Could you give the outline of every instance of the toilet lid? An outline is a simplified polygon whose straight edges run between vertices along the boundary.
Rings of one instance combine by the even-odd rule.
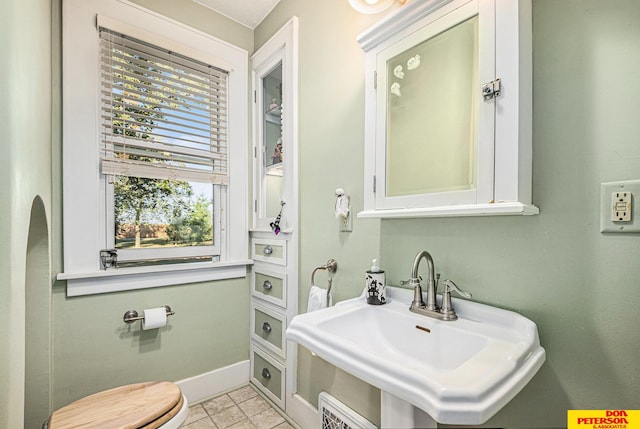
[[[147,382],[118,387],[88,396],[70,404],[54,412],[51,417],[49,423],[49,429],[82,428],[107,428],[111,429],[124,428],[157,427],[175,415],[182,405],[183,399],[179,387],[173,383],[167,382]]]

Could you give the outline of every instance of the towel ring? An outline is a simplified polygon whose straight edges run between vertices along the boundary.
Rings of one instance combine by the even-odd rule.
[[[337,270],[337,261],[334,259],[330,259],[325,265],[319,266],[314,269],[311,276],[311,284],[315,286],[315,282],[314,278],[316,271],[321,270],[326,270],[330,273],[335,273]]]
[[[315,281],[314,277],[317,270],[326,270],[333,275],[337,270],[337,261],[332,258],[324,265],[316,267],[312,272],[311,279],[311,285],[313,286],[315,285]],[[329,300],[332,284],[332,277],[333,276],[329,275],[327,293],[327,304]]]

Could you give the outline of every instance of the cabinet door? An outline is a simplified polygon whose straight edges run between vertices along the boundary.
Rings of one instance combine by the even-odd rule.
[[[284,167],[283,159],[285,150],[283,143],[282,123],[283,119],[282,88],[282,63],[280,60],[271,71],[261,78],[261,86],[262,98],[259,108],[262,112],[262,155],[261,166],[262,179],[261,190],[263,194],[261,203],[259,207],[260,211],[259,216],[274,219],[279,213],[282,194]]]
[[[522,215],[538,214],[538,209],[531,202],[531,0],[506,1],[488,0],[425,0],[418,2],[410,2],[359,36],[358,41],[366,53],[365,98],[365,181],[364,210],[357,217],[396,217]]]
[[[494,79],[494,62],[487,53],[493,42],[493,34],[477,1],[472,1],[430,23],[378,53],[377,58],[378,83],[376,109],[376,152],[385,155],[377,158],[376,167],[377,184],[376,208],[419,207],[487,203],[493,199],[493,131],[495,104],[484,102],[481,92],[481,82]]]
[[[294,156],[291,146],[291,110],[293,106],[287,104],[287,98],[291,90],[284,79],[284,50],[260,64],[254,64],[253,76],[254,98],[254,228],[269,228],[283,209],[283,213],[278,222],[282,230],[291,227],[287,210],[286,203],[291,201],[291,177],[292,162],[288,157]]]

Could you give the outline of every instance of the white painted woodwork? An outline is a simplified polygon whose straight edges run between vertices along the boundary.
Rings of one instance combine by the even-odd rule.
[[[248,171],[247,164],[247,95],[248,53],[242,49],[125,0],[106,0],[98,2],[89,2],[82,0],[64,0],[63,5],[63,139],[63,183],[64,273],[57,278],[68,281],[70,295],[109,292],[114,283],[118,283],[117,290],[122,290],[166,285],[168,281],[164,269],[139,270],[126,268],[101,272],[99,251],[108,247],[107,226],[113,220],[106,203],[106,179],[100,172],[98,159],[100,147],[99,58],[99,36],[96,27],[96,16],[121,30],[131,32],[141,39],[161,46],[165,44],[179,52],[210,62],[229,71],[229,184],[222,198],[223,214],[218,220],[221,233],[220,264],[199,265],[195,270],[170,269],[174,279],[181,278],[176,284],[213,279],[237,277],[241,270],[230,270],[228,266],[246,264],[248,259],[247,214]]]
[[[297,349],[294,344],[283,340],[287,324],[298,312],[298,170],[297,156],[298,146],[298,18],[294,17],[274,34],[251,58],[253,111],[253,196],[252,201],[253,227],[250,231],[251,239],[251,254],[256,263],[252,268],[251,321],[249,336],[251,347],[251,382],[286,412],[289,408],[292,396],[295,392],[296,358]],[[265,166],[263,150],[264,102],[263,79],[280,65],[282,69],[282,137],[284,152],[282,164],[282,199],[285,204],[280,224],[281,232],[275,236],[269,225],[275,218],[267,216],[266,190],[264,186]],[[256,336],[254,329],[255,308],[283,322],[281,334],[282,348],[278,348]],[[269,296],[255,291],[255,273],[263,273],[283,280],[283,298]],[[273,382],[264,379],[255,367],[256,355],[273,369],[272,377],[279,383],[280,390],[274,392]],[[267,244],[275,250],[268,255],[264,251]]]
[[[366,55],[365,98],[365,148],[364,209],[357,217],[374,217],[391,218],[508,215],[531,215],[540,212],[531,202],[532,148],[532,89],[531,0],[502,1],[492,0],[426,0],[406,4],[361,34],[357,39]],[[385,113],[378,94],[386,89],[385,70],[378,67],[396,46],[411,46],[417,42],[416,35],[432,25],[434,35],[475,14],[479,15],[479,54],[480,58],[478,92],[484,83],[500,78],[502,83],[502,94],[489,102],[480,97],[478,135],[477,167],[476,176],[480,183],[475,193],[456,191],[390,198],[385,195]]]

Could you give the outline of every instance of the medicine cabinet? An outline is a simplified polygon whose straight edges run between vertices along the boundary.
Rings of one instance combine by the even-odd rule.
[[[357,39],[366,55],[365,124],[365,208],[358,217],[417,217],[442,216],[519,215],[538,214],[538,209],[531,202],[531,0],[427,0],[419,2],[410,2],[360,35]]]

